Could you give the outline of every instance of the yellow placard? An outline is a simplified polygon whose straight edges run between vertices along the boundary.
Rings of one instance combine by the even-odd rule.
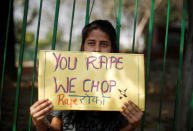
[[[143,112],[145,104],[144,73],[144,55],[142,54],[109,53],[89,52],[72,52],[62,51],[44,50],[39,52],[39,66],[38,89],[38,99],[49,98],[47,99],[51,100],[55,110],[92,110],[115,111],[121,111],[121,107],[123,106],[123,103],[130,100],[137,104]]]

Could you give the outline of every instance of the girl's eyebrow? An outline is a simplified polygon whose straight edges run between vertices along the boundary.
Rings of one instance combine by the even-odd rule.
[[[104,40],[103,40],[100,42],[109,42]]]
[[[110,41],[106,40],[102,40],[99,42],[107,42],[108,43]],[[91,39],[93,38],[89,39],[87,40],[89,41],[95,41],[95,39]]]
[[[90,39],[87,41],[96,41],[94,39]]]

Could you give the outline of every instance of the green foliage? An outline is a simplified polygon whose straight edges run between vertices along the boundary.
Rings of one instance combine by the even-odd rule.
[[[29,45],[33,43],[34,41],[34,37],[35,39],[34,33],[30,32],[26,32],[25,40],[25,44]]]
[[[47,33],[46,38],[47,39],[43,39],[39,40],[39,43],[38,43],[40,47],[42,47],[50,45],[51,42],[52,44],[53,35],[53,31],[51,31]],[[58,31],[57,33],[56,40],[57,43],[63,43],[62,36],[63,32],[62,31]]]
[[[17,43],[21,43],[22,37],[22,21],[18,21],[17,23],[16,21],[15,33],[14,31],[15,35],[15,42]],[[25,40],[25,44],[29,45],[32,44],[35,38],[35,34],[32,32],[26,32]]]
[[[18,20],[16,21],[15,22],[15,26],[14,30],[15,40],[16,43],[21,43],[22,35],[22,26],[23,22],[22,20]],[[31,45],[34,41],[35,38],[35,34],[32,32],[26,32],[25,40],[25,44],[27,45]],[[31,25],[37,16],[38,14],[38,9],[36,8],[34,9],[33,10],[31,16],[27,23],[27,26]]]
[[[17,20],[19,21],[15,21],[15,28],[13,29],[15,29],[14,33],[15,37],[15,42],[17,43],[21,43],[21,39],[22,29],[22,20]]]
[[[56,42],[61,42],[62,40],[63,31],[59,30],[58,32],[57,30]],[[53,38],[53,31],[51,31],[47,33],[47,37],[46,37],[49,42],[51,42]]]
[[[22,21],[20,20],[16,22],[15,23],[15,33],[14,31],[15,35],[15,42],[17,43],[21,43],[22,37]],[[26,32],[25,40],[25,44],[29,45],[33,43],[35,38],[35,34],[32,32]]]
[[[38,42],[39,47],[43,47],[49,45],[51,41],[48,41],[47,39],[45,40],[39,40],[39,44]]]

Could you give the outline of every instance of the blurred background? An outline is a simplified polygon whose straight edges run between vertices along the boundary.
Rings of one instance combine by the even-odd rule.
[[[166,28],[166,24],[168,4],[168,0],[155,0],[154,7],[154,14],[152,36],[151,55],[150,74],[147,91],[147,100],[145,130],[152,131],[156,130],[158,122],[159,107],[160,101],[160,91],[161,91],[164,49]],[[171,0],[170,7],[170,14],[168,34],[168,42],[166,67],[165,84],[163,104],[161,126],[160,130],[167,131],[172,130],[177,86],[179,59],[181,28],[182,16],[183,0]],[[17,70],[22,38],[22,29],[25,0],[14,0],[12,7],[7,53],[5,76],[5,82],[3,90],[2,104],[2,119],[0,129],[3,130],[12,130],[15,96],[17,75]],[[31,90],[32,82],[34,52],[38,20],[39,6],[40,0],[29,0],[29,4],[28,11],[23,63],[21,82],[20,98],[20,102],[18,118],[18,130],[27,130],[28,128],[30,94]],[[136,0],[122,0],[121,22],[120,41],[120,52],[131,53],[132,49],[135,9]],[[135,40],[135,53],[144,53],[146,59],[149,28],[150,12],[152,1],[150,0],[138,0],[138,5],[137,22]],[[56,4],[56,0],[43,0],[42,14],[41,19],[39,37],[38,50],[51,49],[53,33],[55,12]],[[72,13],[73,0],[61,0],[60,5],[57,34],[56,39],[56,50],[67,50],[70,36],[70,29]],[[81,31],[85,24],[86,10],[86,0],[77,0],[76,3],[72,37],[72,41],[71,50],[76,51],[80,51],[81,37]],[[90,22],[97,19],[108,19],[116,28],[116,18],[114,4],[114,0],[96,0],[94,4],[90,18]],[[2,17],[0,23],[1,38],[0,53],[0,58],[1,62],[0,67],[2,73],[4,47],[9,4],[10,0],[6,0],[1,6]],[[187,53],[188,44],[193,45],[193,40],[187,41],[192,38],[192,11],[190,11],[193,7],[191,0],[188,0],[188,4],[185,28],[185,43],[184,52]],[[37,101],[37,79],[35,85],[34,101]],[[116,6],[118,11],[119,0],[116,0]],[[192,56],[192,51],[188,51],[188,56]],[[188,89],[188,93],[192,91],[192,86]],[[35,130],[34,126],[32,124],[32,130]],[[189,63],[190,67],[193,63]],[[193,76],[188,76],[193,79]],[[183,118],[187,120],[188,118]]]

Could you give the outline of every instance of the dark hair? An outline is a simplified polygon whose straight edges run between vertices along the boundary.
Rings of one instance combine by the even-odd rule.
[[[95,29],[99,29],[104,32],[108,35],[111,42],[111,52],[115,53],[118,52],[119,52],[116,44],[116,32],[113,26],[109,21],[105,20],[96,20],[88,24],[83,28],[82,32],[82,36],[81,51],[83,51],[84,44],[86,39],[91,31]]]

